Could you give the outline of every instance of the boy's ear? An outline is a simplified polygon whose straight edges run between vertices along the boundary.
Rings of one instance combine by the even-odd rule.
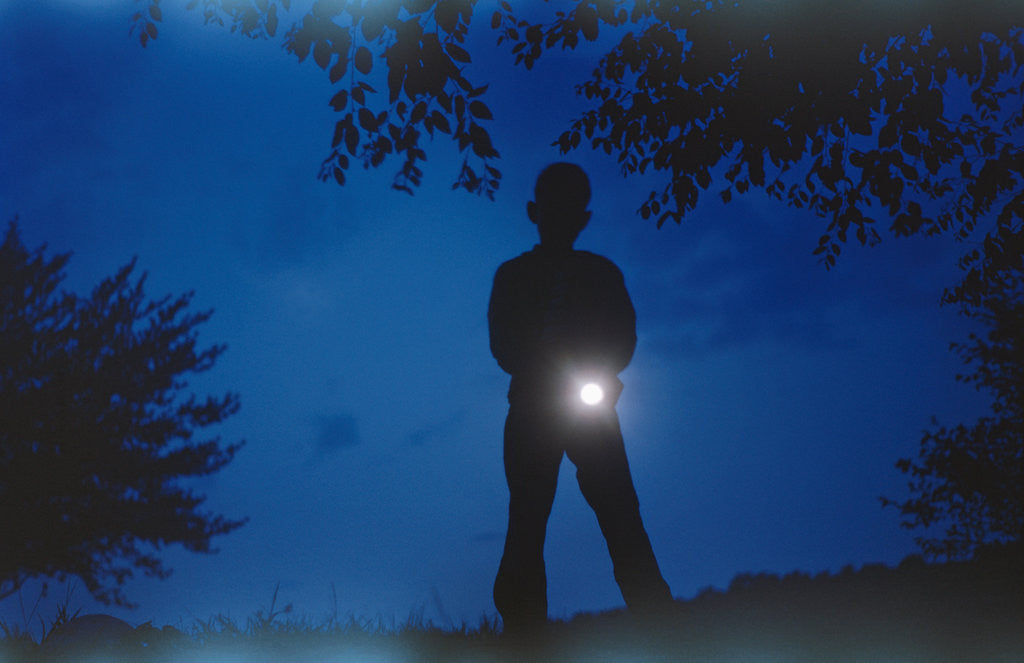
[[[533,201],[529,201],[527,204],[527,214],[532,223],[536,224],[538,223],[537,212],[537,204]]]

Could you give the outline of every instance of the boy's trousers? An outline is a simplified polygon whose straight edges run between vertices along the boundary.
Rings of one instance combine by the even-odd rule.
[[[510,495],[508,529],[502,558],[494,587],[494,601],[507,629],[524,630],[543,625],[547,617],[546,577],[543,553],[547,521],[552,507],[563,452],[577,468],[577,478],[582,494],[596,515],[613,563],[614,575],[627,606],[634,612],[653,613],[672,604],[670,591],[660,572],[640,515],[638,501],[630,473],[617,414],[613,407],[555,409],[550,406],[512,402],[505,425],[504,446],[504,464]]]

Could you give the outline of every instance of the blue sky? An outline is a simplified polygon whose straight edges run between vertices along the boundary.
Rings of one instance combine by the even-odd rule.
[[[213,26],[167,2],[160,37],[144,50],[128,32],[135,3],[127,1],[0,1],[0,215],[19,218],[26,244],[73,252],[66,286],[82,292],[136,255],[151,297],[194,290],[196,308],[216,310],[199,339],[230,346],[213,371],[191,381],[197,393],[240,392],[243,409],[216,432],[248,444],[224,471],[195,483],[215,512],[252,518],[247,526],[215,542],[220,554],[200,557],[169,548],[170,580],[133,580],[126,588],[139,610],[107,609],[131,621],[178,624],[220,613],[241,619],[266,606],[278,582],[281,600],[315,619],[330,612],[399,621],[420,609],[435,622],[474,623],[495,612],[489,595],[502,547],[507,499],[500,454],[507,379],[488,353],[486,306],[494,269],[537,241],[524,212],[538,170],[560,156],[550,143],[582,107],[571,86],[592,68],[594,52],[548,53],[531,72],[512,68],[504,50],[475,63],[478,79],[491,78],[492,131],[504,176],[495,203],[450,190],[460,160],[443,140],[431,144],[423,185],[413,198],[388,189],[395,163],[374,171],[353,170],[344,189],[315,179],[335,122],[328,79],[312,62],[298,63],[275,42],[250,41]],[[892,463],[913,452],[932,414],[949,424],[971,419],[985,407],[980,395],[953,380],[961,365],[947,344],[966,335],[968,323],[938,303],[943,288],[957,280],[956,258],[965,248],[950,238],[886,239],[875,249],[848,246],[830,272],[811,255],[824,222],[753,193],[723,206],[712,194],[681,224],[657,229],[634,212],[658,179],[623,180],[611,159],[582,149],[566,158],[582,164],[594,181],[593,220],[576,246],[609,256],[623,271],[637,311],[639,343],[618,408],[643,515],[665,577],[679,598],[747,571],[822,571],[877,561],[893,563],[915,550],[910,536],[876,498],[902,495],[904,482]],[[622,605],[601,535],[565,460],[547,542],[550,612],[556,617]],[[0,616],[21,619],[16,598],[0,602]],[[474,26],[488,45],[487,10],[479,9]],[[74,601],[94,611],[81,587]]]

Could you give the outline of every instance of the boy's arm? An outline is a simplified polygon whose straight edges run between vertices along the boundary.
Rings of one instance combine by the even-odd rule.
[[[607,289],[604,300],[606,304],[606,325],[602,342],[606,365],[616,375],[627,367],[631,360],[637,343],[635,311],[625,285],[622,273],[613,263],[608,263],[609,268],[607,278],[603,280]]]
[[[509,268],[503,264],[497,271],[495,275],[488,307],[488,317],[490,348],[500,367],[508,373],[514,375],[521,371],[523,360],[522,352],[523,316],[519,310],[509,272]]]

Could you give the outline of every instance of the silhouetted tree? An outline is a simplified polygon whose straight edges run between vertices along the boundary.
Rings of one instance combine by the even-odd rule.
[[[644,218],[680,221],[714,182],[723,201],[757,187],[797,208],[808,208],[829,221],[816,251],[831,265],[848,235],[867,245],[879,242],[878,219],[888,217],[893,235],[953,231],[963,238],[994,209],[1021,199],[1024,80],[1017,69],[1024,61],[1024,3],[1002,0],[932,0],[912,3],[854,0],[775,2],[768,0],[563,0],[547,23],[518,19],[510,2],[500,2],[489,18],[499,44],[510,44],[515,63],[531,68],[545,50],[596,41],[602,29],[611,30],[612,49],[596,54],[593,76],[576,87],[590,105],[556,141],[564,153],[586,143],[617,158],[625,174],[663,173],[667,182],[638,208]],[[466,157],[454,186],[492,196],[499,183],[498,154],[483,123],[493,118],[485,102],[487,85],[470,80],[472,56],[464,44],[476,4],[474,0],[396,0],[385,2],[318,0],[285,35],[285,47],[302,61],[310,54],[338,88],[329,102],[342,116],[335,126],[330,153],[321,166],[321,177],[343,183],[352,158],[374,168],[394,152],[405,158],[393,186],[408,192],[420,182],[424,135],[449,134]],[[273,37],[290,0],[192,0],[190,9],[201,5],[205,20],[252,37]],[[134,16],[143,46],[157,35],[159,0],[149,0],[149,9]]]
[[[0,598],[13,593],[29,578],[78,576],[98,600],[131,606],[120,586],[138,569],[151,576],[166,577],[169,573],[156,554],[162,546],[177,543],[194,552],[210,552],[210,537],[232,531],[243,523],[198,510],[205,498],[175,483],[180,479],[212,474],[229,462],[242,443],[222,446],[219,439],[195,440],[196,431],[221,421],[239,409],[236,394],[201,399],[185,394],[185,375],[207,371],[226,347],[197,348],[196,329],[211,313],[188,311],[192,293],[150,301],[143,294],[144,277],[132,279],[133,261],[99,284],[88,297],[58,291],[70,253],[46,257],[45,246],[29,252],[12,221],[0,246],[0,559]]]
[[[957,378],[991,394],[993,411],[970,426],[938,427],[924,434],[917,460],[901,459],[896,466],[908,475],[911,497],[900,503],[883,497],[883,503],[899,507],[903,526],[911,529],[920,528],[931,535],[916,538],[923,551],[935,557],[958,558],[970,556],[979,546],[995,542],[1024,542],[1024,224],[1018,223],[998,237],[988,238],[984,251],[974,250],[961,262],[967,273],[963,284],[945,294],[948,301],[960,306],[962,313],[983,323],[984,334],[972,334],[967,342],[953,345],[972,372]]]

